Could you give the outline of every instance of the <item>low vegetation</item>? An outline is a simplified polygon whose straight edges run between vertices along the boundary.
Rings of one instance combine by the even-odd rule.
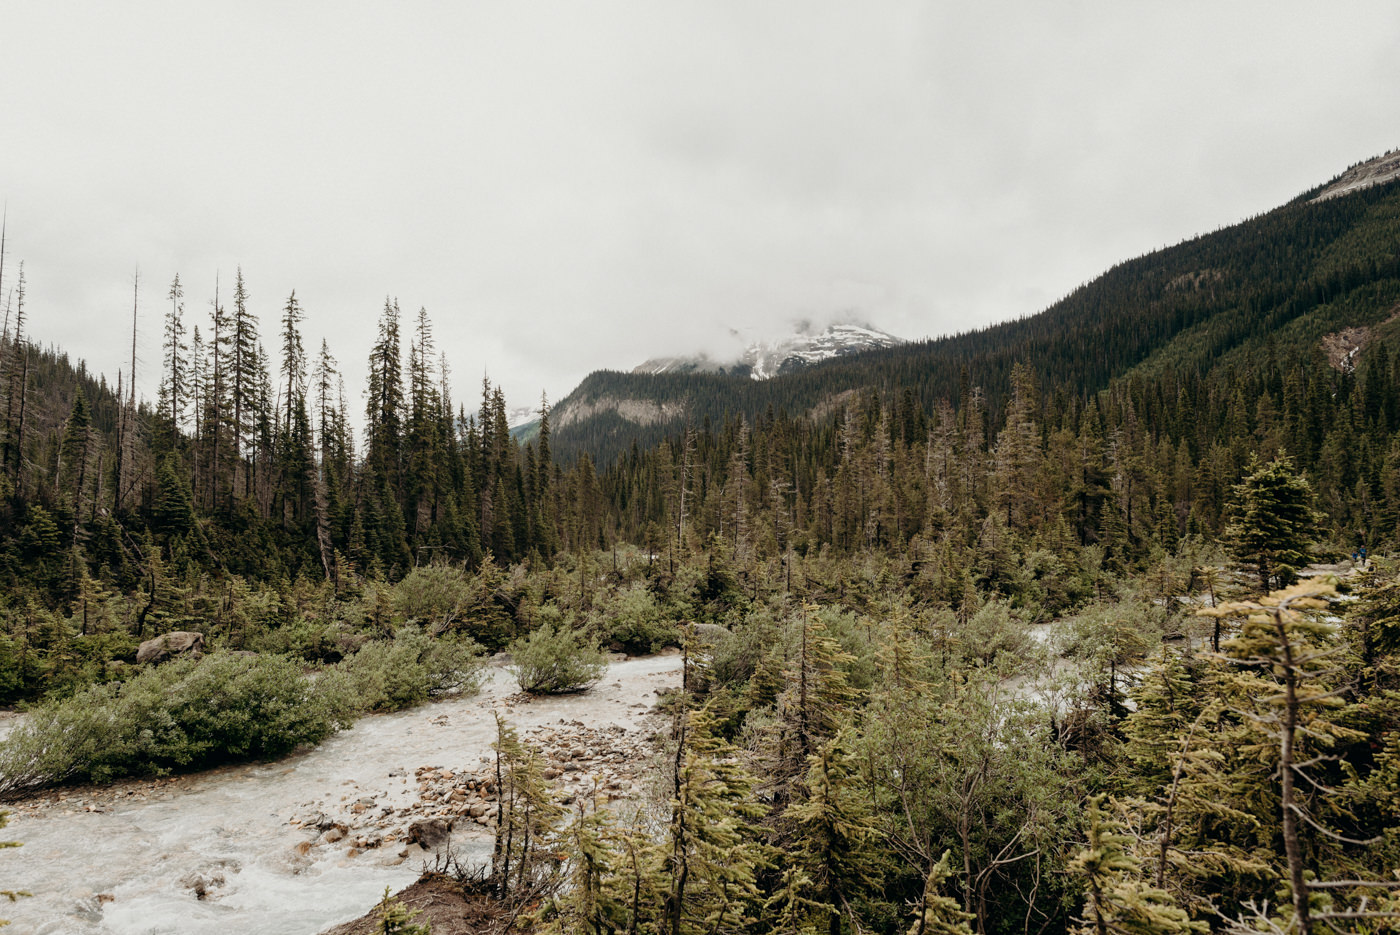
[[[124,682],[93,685],[73,695],[35,708],[0,747],[0,795],[13,796],[62,782],[103,782],[129,775],[155,775],[201,768],[233,760],[281,756],[302,744],[317,743],[351,722],[357,704],[346,679],[312,677],[288,658],[217,653],[200,659],[182,659],[148,669]]]
[[[52,785],[70,782],[107,782],[127,776],[156,776],[244,760],[277,758],[305,744],[316,744],[366,712],[410,707],[446,691],[475,691],[481,666],[474,645],[432,640],[419,632],[405,629],[392,640],[369,642],[336,666],[310,670],[288,656],[219,652],[199,658],[185,658],[145,668],[124,681],[100,683],[35,707],[0,746],[0,798],[15,798]]]
[[[591,644],[586,634],[572,630],[565,621],[546,620],[536,630],[512,643],[509,649],[512,661],[511,668],[521,689],[532,694],[561,694],[584,690],[601,677],[607,666],[605,655]]]
[[[479,686],[481,665],[479,647],[469,641],[437,640],[416,629],[404,628],[391,640],[379,640],[368,642],[336,668],[349,679],[357,709],[364,711],[383,711],[407,708],[423,703],[431,697],[454,691],[475,692]]]

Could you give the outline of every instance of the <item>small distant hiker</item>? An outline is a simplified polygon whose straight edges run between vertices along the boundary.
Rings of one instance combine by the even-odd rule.
[[[1367,549],[1364,544],[1359,547],[1359,554],[1361,565],[1364,569],[1367,563]]]

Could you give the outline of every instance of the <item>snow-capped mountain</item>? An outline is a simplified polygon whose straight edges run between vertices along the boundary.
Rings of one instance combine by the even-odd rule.
[[[750,343],[735,361],[719,361],[704,354],[682,357],[653,358],[634,368],[632,372],[649,374],[708,372],[748,375],[757,380],[764,380],[780,374],[790,373],[816,363],[841,356],[904,344],[904,340],[864,324],[852,323],[835,323],[818,332],[807,322],[799,323],[796,334],[774,341]]]
[[[539,404],[534,406],[514,407],[507,410],[507,424],[510,429],[514,430],[539,420]]]

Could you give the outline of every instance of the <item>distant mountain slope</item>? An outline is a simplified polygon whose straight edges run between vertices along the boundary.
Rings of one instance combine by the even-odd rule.
[[[1359,190],[1389,181],[1400,175],[1400,149],[1364,162],[1350,168],[1316,195],[1312,200],[1321,201]]]
[[[1087,395],[1123,377],[1206,372],[1270,352],[1282,362],[1312,355],[1324,336],[1349,328],[1373,329],[1389,319],[1400,298],[1400,187],[1393,177],[1368,185],[1350,185],[1345,178],[1376,178],[1394,156],[1387,154],[1266,214],[1119,264],[1040,313],[960,335],[841,357],[763,382],[722,374],[627,374],[603,371],[589,375],[553,412],[556,452],[586,451],[605,462],[636,440],[644,446],[682,427],[741,413],[751,419],[771,408],[797,414],[828,411],[840,394],[869,389],[886,394],[910,390],[923,405],[959,398],[964,370],[968,386],[982,386],[995,416],[1014,363],[1028,364],[1048,390]],[[1336,197],[1314,200],[1337,185],[1350,186]]]

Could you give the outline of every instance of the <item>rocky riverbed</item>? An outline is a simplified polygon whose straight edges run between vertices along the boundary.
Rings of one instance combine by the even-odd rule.
[[[0,852],[0,887],[30,890],[35,896],[2,908],[18,931],[41,933],[184,933],[254,931],[271,935],[314,932],[367,911],[387,886],[406,887],[438,848],[448,845],[463,863],[489,854],[494,813],[494,711],[545,754],[546,774],[563,804],[592,793],[615,800],[639,793],[661,721],[653,709],[659,695],[679,685],[679,657],[659,656],[615,662],[594,689],[577,695],[535,699],[518,693],[508,673],[495,668],[478,696],[450,699],[405,712],[366,718],[317,748],[279,762],[226,768],[184,777],[59,791],[12,805],[11,825],[2,834],[25,845]]]

